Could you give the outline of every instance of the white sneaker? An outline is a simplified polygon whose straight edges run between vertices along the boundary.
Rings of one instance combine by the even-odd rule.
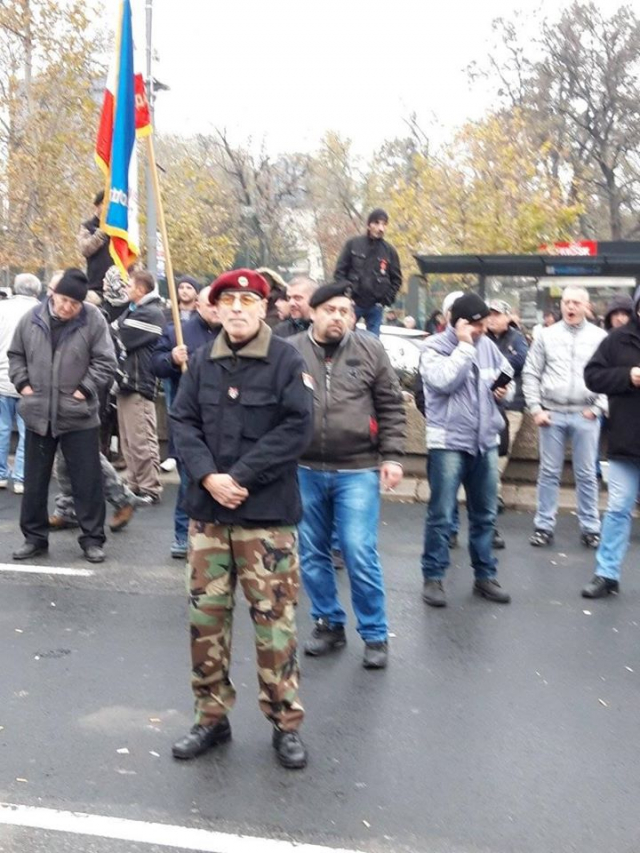
[[[13,490],[15,494],[20,495],[24,494],[24,484],[21,482],[14,482],[13,486]]]
[[[163,472],[171,472],[175,470],[177,466],[177,461],[173,458],[169,457],[161,463],[160,468]]]
[[[0,489],[4,489],[8,487],[8,479],[4,479],[0,480]]]

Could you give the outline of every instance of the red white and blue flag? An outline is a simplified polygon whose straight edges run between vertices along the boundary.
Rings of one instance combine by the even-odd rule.
[[[136,139],[153,132],[143,76],[135,71],[131,0],[121,0],[116,34],[116,52],[108,75],[96,144],[96,159],[105,176],[105,195],[100,228],[110,237],[110,252],[114,261],[126,278],[127,270],[139,255],[138,198]]]

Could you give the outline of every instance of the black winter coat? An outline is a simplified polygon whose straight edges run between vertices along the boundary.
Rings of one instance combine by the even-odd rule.
[[[357,306],[364,309],[370,308],[377,303],[387,306],[392,305],[402,282],[402,278],[399,257],[396,249],[383,239],[372,239],[367,235],[348,239],[337,261],[334,277],[336,282],[343,281],[351,282],[353,290],[353,298]]]
[[[190,479],[185,503],[189,517],[199,521],[260,527],[297,524],[301,517],[301,503],[297,478],[297,461],[311,440],[313,425],[313,396],[303,359],[295,349],[278,337],[263,322],[257,337],[235,354],[230,350],[224,332],[217,337],[212,347],[201,347],[190,361],[188,370],[183,376],[170,414],[173,437]],[[235,510],[225,508],[215,501],[200,483],[210,473],[227,473],[250,492],[248,498]]]
[[[602,341],[591,359],[586,365],[584,373],[585,382],[589,390],[608,395],[609,407],[608,457],[612,459],[629,460],[640,460],[640,389],[633,386],[630,379],[630,371],[632,367],[640,366],[640,329],[637,319],[633,318],[627,325],[612,331]]]

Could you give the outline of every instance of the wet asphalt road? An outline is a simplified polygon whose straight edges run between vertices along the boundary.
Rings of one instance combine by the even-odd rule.
[[[237,608],[233,676],[238,692],[231,743],[191,764],[173,762],[169,745],[191,725],[184,579],[181,564],[170,559],[172,487],[162,506],[140,510],[128,530],[108,540],[108,562],[93,568],[81,559],[73,531],[52,534],[50,558],[38,564],[95,569],[93,578],[0,574],[0,801],[196,827],[382,853],[407,850],[428,853],[548,853],[552,851],[635,853],[640,849],[640,731],[638,723],[640,663],[640,584],[637,539],[631,545],[620,597],[589,603],[577,594],[592,572],[593,556],[579,545],[576,518],[562,516],[553,550],[538,551],[526,544],[532,518],[512,512],[500,518],[508,548],[502,554],[501,580],[515,599],[509,607],[494,605],[471,596],[471,577],[464,549],[457,549],[447,583],[450,606],[440,611],[427,608],[420,599],[419,557],[424,506],[385,503],[380,548],[387,575],[392,658],[387,672],[369,672],[361,668],[362,644],[350,624],[347,647],[328,659],[303,659],[302,697],[308,713],[303,734],[312,756],[306,772],[286,772],[274,761],[268,725],[258,711],[251,628],[245,607]],[[0,851],[152,853],[168,848],[0,826]],[[0,562],[10,563],[10,549],[21,541],[16,525],[18,497],[0,491]],[[302,637],[311,629],[305,598],[298,609]]]

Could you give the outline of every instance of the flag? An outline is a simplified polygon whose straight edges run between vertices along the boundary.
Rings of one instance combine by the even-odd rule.
[[[120,4],[115,56],[110,68],[105,91],[96,144],[96,159],[105,176],[105,194],[100,227],[110,238],[110,253],[114,262],[125,276],[129,267],[139,255],[138,200],[136,138],[150,134],[152,130],[150,114],[143,77],[135,71],[131,4],[130,0],[123,0]]]

